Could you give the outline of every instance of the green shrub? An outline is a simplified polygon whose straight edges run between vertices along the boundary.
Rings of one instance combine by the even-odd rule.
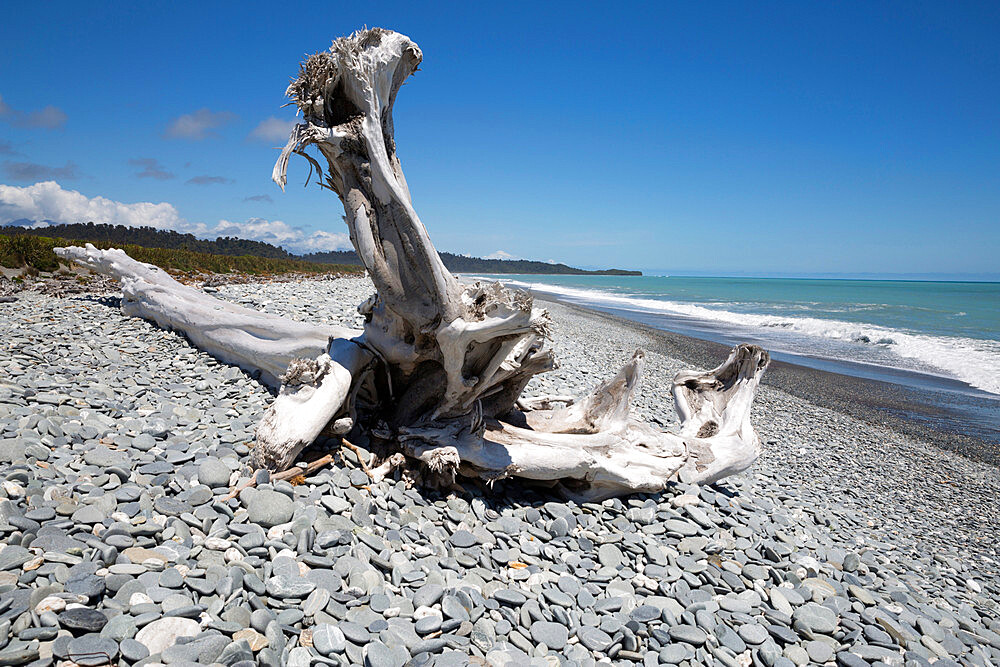
[[[53,271],[59,268],[58,258],[52,251],[52,245],[45,242],[49,239],[24,235],[0,238],[0,263],[9,268],[29,267],[39,271]]]

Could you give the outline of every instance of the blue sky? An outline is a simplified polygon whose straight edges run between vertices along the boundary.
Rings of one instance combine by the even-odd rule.
[[[747,272],[984,273],[1000,271],[1000,3],[685,3],[451,4],[326,2],[303,6],[270,2],[116,6],[104,9],[83,3],[17,3],[5,7],[0,41],[0,219],[105,215],[110,219],[277,240],[294,249],[333,246],[345,240],[340,202],[314,185],[302,189],[308,165],[293,162],[286,194],[269,182],[283,126],[295,116],[282,95],[303,54],[327,48],[331,40],[364,25],[392,28],[412,37],[424,51],[424,65],[398,96],[395,117],[398,149],[417,209],[439,249],[483,256],[498,251],[533,259],[659,271]]]

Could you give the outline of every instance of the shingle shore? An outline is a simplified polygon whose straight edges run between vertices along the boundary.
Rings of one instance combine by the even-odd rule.
[[[294,485],[268,482],[228,502],[222,500],[241,470],[255,426],[271,397],[258,383],[190,347],[181,337],[120,313],[115,298],[22,293],[16,303],[0,304],[0,603],[0,664],[213,664],[595,664],[847,665],[1000,664],[1000,586],[995,579],[998,471],[763,387],[754,416],[767,452],[751,471],[715,486],[580,505],[560,501],[512,481],[486,492],[467,482],[465,494],[442,496],[389,480],[372,486],[350,459]],[[637,346],[648,349],[648,371],[635,409],[640,416],[671,426],[670,377],[684,365],[657,353],[655,335],[553,304],[559,369],[532,381],[531,393],[580,393],[620,366]],[[354,306],[371,291],[365,280],[343,280],[219,286],[218,296],[305,320],[358,324]]]

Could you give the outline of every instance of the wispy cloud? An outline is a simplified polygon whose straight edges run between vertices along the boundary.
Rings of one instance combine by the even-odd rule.
[[[0,140],[0,155],[19,155],[20,153],[14,149],[12,144],[8,141]]]
[[[234,181],[223,176],[200,175],[191,178],[186,181],[186,184],[196,185],[232,184]]]
[[[170,172],[155,158],[136,158],[128,160],[128,164],[142,169],[135,174],[138,178],[151,178],[159,180],[166,180],[174,178],[174,174]]]
[[[0,95],[0,117],[13,126],[23,128],[55,129],[64,126],[67,120],[67,115],[59,108],[49,105],[37,110],[28,112],[15,109],[3,101]]]
[[[248,139],[270,143],[279,143],[283,144],[287,142],[292,128],[296,121],[280,119],[272,116],[259,123],[255,129],[248,135]]]
[[[57,179],[72,180],[80,178],[79,167],[69,160],[63,167],[54,167],[31,162],[24,162],[4,161],[3,170],[8,179],[19,181],[36,181]]]
[[[62,188],[57,182],[49,181],[23,187],[0,184],[0,225],[23,219],[38,221],[49,220],[56,222],[92,222],[170,229],[203,237],[232,236],[263,241],[282,246],[291,251],[302,253],[352,248],[348,234],[306,229],[290,225],[282,221],[251,218],[244,222],[221,220],[214,225],[184,220],[174,206],[166,202],[156,203],[148,202],[124,203],[101,197],[88,197],[79,192]]]
[[[214,112],[207,108],[202,108],[192,113],[179,116],[168,124],[164,132],[164,137],[170,139],[182,139],[198,141],[217,135],[217,129],[235,121],[237,116],[230,112],[224,111]]]
[[[273,203],[273,199],[269,195],[265,194],[256,195],[245,197],[243,201],[249,201],[269,203]]]

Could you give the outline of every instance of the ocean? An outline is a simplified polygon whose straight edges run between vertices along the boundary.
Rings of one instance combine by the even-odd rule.
[[[771,351],[774,358],[844,374],[891,382],[934,392],[950,394],[949,404],[962,400],[954,394],[975,397],[977,404],[995,405],[995,411],[977,409],[975,418],[1000,433],[1000,283],[822,279],[620,276],[503,275],[486,277],[575,304],[603,311],[659,328],[730,345],[742,342],[754,342]]]

